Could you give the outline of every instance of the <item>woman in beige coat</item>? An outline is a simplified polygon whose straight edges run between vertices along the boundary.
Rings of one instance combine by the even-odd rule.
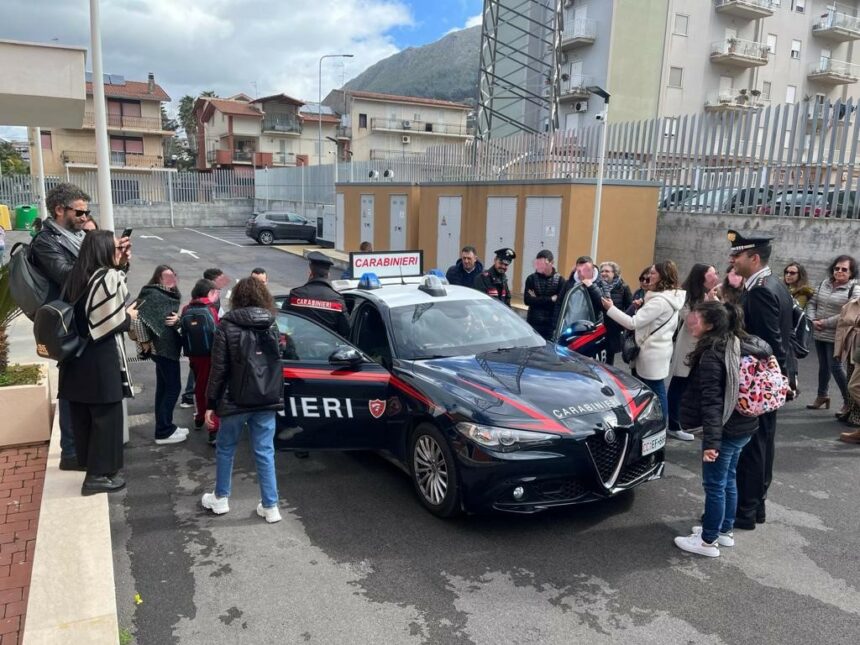
[[[841,433],[840,440],[850,443],[860,443],[860,295],[849,300],[843,307],[837,323],[835,341],[835,350],[836,358],[848,364],[848,392],[847,409],[836,417],[851,427],[853,431]]]

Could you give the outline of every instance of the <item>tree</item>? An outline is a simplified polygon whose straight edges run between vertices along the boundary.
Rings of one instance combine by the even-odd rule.
[[[0,170],[4,174],[29,174],[29,167],[10,143],[4,141],[0,143]]]
[[[196,145],[193,145],[196,137],[196,123],[193,111],[196,98],[190,95],[185,95],[180,100],[178,112],[178,122],[185,134],[186,141],[186,145],[188,152],[192,157],[192,166],[196,155]],[[202,92],[200,97],[210,97],[217,98],[217,94],[212,90]]]

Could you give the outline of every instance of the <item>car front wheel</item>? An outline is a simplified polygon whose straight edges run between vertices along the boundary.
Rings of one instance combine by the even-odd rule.
[[[461,512],[459,483],[455,460],[446,440],[438,428],[428,423],[422,423],[414,430],[410,444],[410,470],[414,486],[421,502],[432,513],[441,517],[453,517]]]
[[[274,234],[270,231],[264,231],[259,234],[258,238],[258,242],[263,245],[271,245],[274,240]]]

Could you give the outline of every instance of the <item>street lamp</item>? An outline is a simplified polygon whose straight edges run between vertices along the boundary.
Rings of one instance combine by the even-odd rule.
[[[603,99],[604,103],[604,108],[602,113],[597,117],[601,122],[601,139],[598,166],[598,171],[593,218],[593,226],[591,248],[591,256],[594,261],[597,261],[598,244],[601,209],[606,142],[607,138],[606,125],[610,95],[607,91],[598,86],[588,86],[586,89],[591,93],[596,95]]]
[[[323,60],[327,58],[352,58],[353,54],[331,54],[321,56],[319,60],[318,83],[318,161],[318,165],[321,165],[322,157],[322,130],[321,87],[321,73]],[[335,164],[338,162],[335,158]]]

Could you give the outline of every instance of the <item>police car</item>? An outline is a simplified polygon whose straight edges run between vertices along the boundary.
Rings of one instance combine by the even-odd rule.
[[[658,400],[650,390],[630,375],[570,350],[571,345],[599,347],[604,333],[581,286],[568,293],[557,333],[560,343],[545,342],[522,318],[496,300],[474,290],[448,284],[436,275],[386,283],[366,274],[359,283],[339,283],[350,313],[350,338],[343,338],[294,312],[279,312],[278,323],[282,337],[286,411],[279,416],[276,447],[287,450],[381,450],[410,476],[420,502],[438,517],[491,509],[516,512],[532,512],[611,497],[663,475],[666,422]]]

